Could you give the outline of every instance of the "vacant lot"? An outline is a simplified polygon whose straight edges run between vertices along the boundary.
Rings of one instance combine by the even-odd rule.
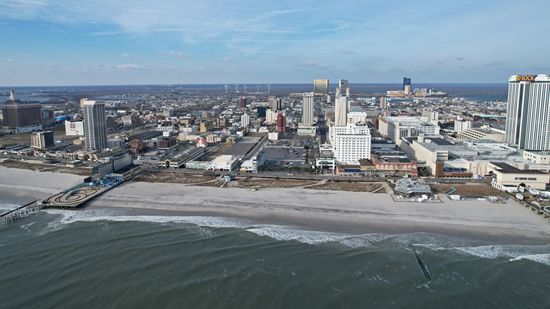
[[[507,195],[503,192],[498,190],[487,184],[481,183],[469,183],[465,184],[446,184],[432,185],[432,188],[436,194],[455,194],[460,195],[466,197],[474,197],[497,196],[503,196]]]
[[[328,190],[350,191],[355,192],[371,192],[376,191],[376,193],[386,193],[385,189],[381,183],[359,182],[338,182],[330,181],[323,184],[308,187],[309,189]]]
[[[216,178],[212,176],[199,175],[195,175],[173,172],[152,172],[146,171],[134,178],[134,181],[150,182],[167,183],[193,184],[209,181]]]
[[[2,166],[13,168],[25,169],[44,172],[46,171],[72,174],[85,176],[89,176],[91,173],[91,169],[81,168],[74,168],[68,167],[49,164],[45,164],[31,163],[23,161],[20,161],[8,159],[0,163],[1,167]]]

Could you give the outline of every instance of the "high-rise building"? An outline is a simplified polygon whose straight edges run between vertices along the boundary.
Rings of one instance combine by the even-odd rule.
[[[341,127],[346,126],[347,122],[348,106],[348,98],[345,96],[338,96],[337,98],[336,96],[335,111],[335,126]]]
[[[277,120],[276,131],[280,133],[282,133],[286,131],[286,116],[284,113],[280,112],[278,112],[277,115]]]
[[[274,97],[270,97],[269,100],[269,105],[271,109],[277,111],[282,110],[282,99]]]
[[[239,108],[245,108],[247,105],[247,98],[243,97],[242,96],[239,100]]]
[[[278,115],[277,111],[270,109],[269,108],[266,112],[266,117],[265,122],[268,124],[275,124],[277,121],[277,115]]]
[[[85,146],[87,150],[100,150],[107,147],[106,121],[105,110],[105,104],[86,99],[82,99],[81,104],[83,111],[83,120],[84,130]]]
[[[344,79],[340,79],[338,83],[338,86],[336,90],[336,97],[338,97],[342,95],[344,95],[347,97],[351,96],[350,95],[350,92],[349,81]]]
[[[327,79],[315,79],[313,83],[313,91],[315,95],[324,95],[328,94],[329,90],[329,80]]]
[[[381,96],[379,99],[379,105],[380,109],[385,110],[387,110],[388,106],[387,105],[387,97]]]
[[[241,115],[241,127],[246,129],[247,128],[249,127],[250,123],[250,117],[249,115],[245,113],[246,114]]]
[[[537,75],[512,75],[509,80],[508,99],[506,126],[506,142],[510,145],[525,150],[539,151],[550,150],[550,124],[548,119],[550,119],[550,75],[544,74]]]
[[[303,107],[302,122],[304,126],[312,126],[314,121],[314,94],[312,93],[304,93],[303,96]]]
[[[10,99],[8,99],[2,109],[3,119],[3,125],[12,128],[16,128],[20,132],[28,132],[33,130],[42,129],[41,116],[41,105],[37,103],[31,103],[20,101],[15,98],[15,94],[12,90],[10,93]]]
[[[403,80],[403,91],[405,95],[410,95],[412,93],[411,84],[411,78],[404,77]]]
[[[54,146],[54,132],[52,131],[43,131],[41,132],[36,132],[32,134],[31,135],[31,146],[32,148],[41,149],[45,149]]]
[[[330,139],[335,159],[340,163],[349,164],[359,164],[359,160],[364,159],[371,159],[371,139],[370,130],[367,125],[348,124],[347,126],[339,127],[330,127]]]

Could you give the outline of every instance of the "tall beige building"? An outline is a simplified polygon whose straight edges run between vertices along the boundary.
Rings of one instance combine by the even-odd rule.
[[[303,107],[302,122],[304,126],[312,126],[312,125],[314,121],[314,93],[304,93],[303,96]]]
[[[338,96],[340,97],[336,97],[335,108],[335,126],[338,127],[343,127],[347,125],[348,103],[348,98],[345,96]]]
[[[324,95],[328,94],[329,90],[329,79],[317,79],[313,81],[314,93],[316,95]]]

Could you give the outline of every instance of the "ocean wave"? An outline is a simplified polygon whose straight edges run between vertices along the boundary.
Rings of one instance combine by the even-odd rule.
[[[4,211],[6,211],[14,209],[20,206],[20,205],[10,203],[0,202],[0,213]]]
[[[539,263],[543,264],[550,265],[550,253],[546,253],[548,254],[539,254],[525,255],[521,255],[517,257],[513,258],[509,260],[510,262],[524,260],[530,260]]]
[[[388,236],[380,234],[356,235],[308,230],[299,229],[291,226],[277,225],[270,225],[266,226],[255,226],[257,227],[247,229],[247,231],[256,234],[256,235],[269,237],[281,241],[296,241],[313,245],[331,243],[338,243],[344,246],[352,248],[369,247],[373,247],[374,243],[378,242]]]
[[[224,228],[244,228],[251,225],[245,220],[219,217],[201,216],[166,216],[144,215],[123,215],[103,210],[69,211],[49,209],[43,211],[51,215],[56,215],[57,219],[53,220],[48,224],[49,228],[56,229],[60,228],[65,225],[77,222],[90,222],[101,221],[124,222],[144,222],[164,224],[190,224],[203,227]]]
[[[127,215],[104,209],[96,210],[73,211],[63,210],[50,210],[44,210],[47,214],[56,215],[56,219],[48,223],[47,230],[57,230],[65,225],[77,222],[109,221],[116,222],[146,222],[164,224],[189,224],[202,227],[219,228],[235,228],[242,229],[254,234],[282,241],[294,241],[314,245],[335,243],[348,248],[370,248],[374,247],[401,248],[419,247],[434,251],[444,251],[490,259],[503,258],[508,258],[511,262],[521,260],[527,260],[550,265],[550,245],[539,246],[505,245],[480,245],[472,246],[473,242],[469,240],[461,240],[442,235],[427,233],[388,234],[378,233],[360,234],[360,235],[302,229],[295,226],[258,224],[254,224],[247,220],[223,217],[201,216],[165,216],[143,215]]]
[[[511,262],[522,260],[529,260],[543,264],[550,265],[550,245],[529,246],[525,245],[489,245],[477,246],[455,247],[444,247],[434,244],[424,245],[418,244],[418,245],[429,249],[433,251],[446,251],[488,259],[507,258]]]

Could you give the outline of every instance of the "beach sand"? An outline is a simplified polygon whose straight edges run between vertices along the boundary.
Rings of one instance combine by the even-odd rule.
[[[110,208],[126,209],[133,214],[141,214],[208,215],[249,219],[255,222],[264,223],[295,225],[310,229],[359,234],[375,232],[392,233],[427,232],[465,237],[496,240],[501,243],[511,243],[519,241],[547,242],[550,238],[550,222],[510,199],[505,204],[478,200],[452,201],[442,197],[443,203],[395,202],[389,194],[320,190],[297,188],[267,188],[255,191],[237,188],[222,188],[164,183],[128,182],[106,193],[90,203],[86,209]],[[26,170],[0,168],[0,193],[25,194],[39,198],[43,198],[81,182],[83,177],[73,175],[54,173],[39,173]]]

